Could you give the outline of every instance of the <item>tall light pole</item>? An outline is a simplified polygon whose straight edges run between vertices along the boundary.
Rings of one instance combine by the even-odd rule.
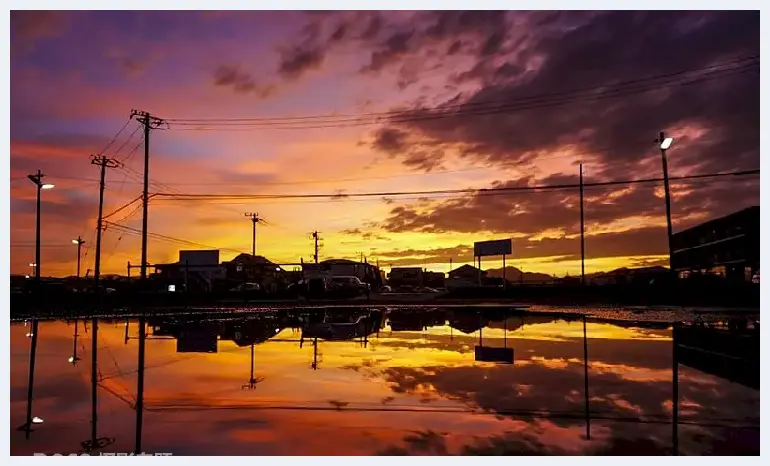
[[[41,190],[53,189],[54,185],[49,183],[43,183],[43,178],[44,176],[39,169],[36,174],[28,175],[28,179],[34,183],[37,187],[36,206],[36,234],[34,272],[35,282],[35,286],[39,288],[40,278],[40,221],[41,199]]]
[[[73,239],[72,242],[73,244],[77,245],[77,278],[80,278],[81,253],[81,248],[84,243],[85,245],[85,241],[79,236],[77,239]]]
[[[673,142],[673,137],[666,137],[664,132],[662,130],[657,141],[661,153],[664,184],[666,210],[667,228],[667,232],[669,255],[669,267],[672,274],[674,272],[672,260],[672,238],[673,234],[671,214],[670,189],[669,183],[667,161],[666,151],[670,148]]]

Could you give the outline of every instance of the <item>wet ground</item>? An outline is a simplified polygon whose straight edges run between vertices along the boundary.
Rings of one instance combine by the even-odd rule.
[[[179,353],[176,338],[147,335],[141,451],[179,455],[613,454],[630,455],[672,454],[675,443],[679,454],[759,454],[759,392],[680,364],[678,382],[680,409],[676,443],[672,421],[673,378],[671,330],[668,326],[587,321],[584,334],[583,320],[569,322],[548,316],[530,316],[488,321],[482,329],[438,321],[422,330],[394,331],[387,321],[364,341],[300,341],[300,329],[272,328],[268,340],[251,346],[238,333],[230,339],[219,338],[215,353]],[[81,442],[91,439],[91,367],[92,323],[80,320],[76,327],[74,322],[39,322],[31,415],[42,420],[28,436],[17,429],[26,419],[31,324],[11,324],[11,455],[81,453]],[[106,444],[101,453],[132,452],[136,446],[137,322],[103,321],[98,325],[98,410],[97,435]],[[484,347],[513,347],[514,364],[476,362],[474,347],[481,342]]]

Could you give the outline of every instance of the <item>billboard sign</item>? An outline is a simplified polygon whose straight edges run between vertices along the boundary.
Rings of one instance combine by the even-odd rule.
[[[513,364],[514,360],[514,353],[513,348],[504,347],[504,348],[493,347],[475,346],[475,360],[479,362],[485,362],[509,364]]]
[[[512,254],[512,239],[503,239],[501,240],[496,240],[477,242],[474,243],[474,257],[509,255]]]

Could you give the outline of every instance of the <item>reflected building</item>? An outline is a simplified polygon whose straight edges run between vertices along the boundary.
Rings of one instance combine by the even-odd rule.
[[[397,310],[391,311],[388,317],[389,325],[392,331],[422,331],[430,327],[441,326],[445,325],[446,321],[446,313],[438,309],[429,309],[427,310]]]
[[[279,333],[283,328],[281,321],[271,318],[269,319],[244,319],[224,321],[220,323],[220,338],[223,340],[230,340],[240,347],[244,347],[265,342]]]

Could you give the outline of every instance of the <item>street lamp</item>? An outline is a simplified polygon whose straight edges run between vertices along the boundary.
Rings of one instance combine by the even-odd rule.
[[[666,151],[672,146],[674,139],[671,137],[666,137],[664,132],[660,131],[659,137],[656,141],[659,145],[660,152],[661,152],[666,208],[667,229],[669,256],[669,267],[672,274],[674,272],[672,260],[672,238],[673,234],[672,227],[671,211],[670,192]]]
[[[72,242],[73,244],[77,245],[77,278],[80,278],[80,274],[81,252],[81,248],[84,243],[85,245],[85,241],[79,236],[77,239],[73,239]]]
[[[40,278],[40,220],[41,198],[41,190],[46,189],[44,190],[52,189],[55,185],[48,183],[43,183],[43,178],[44,176],[39,169],[35,175],[28,175],[28,179],[34,183],[37,187],[36,210],[36,243],[35,248],[36,248],[34,265],[35,279],[36,284],[39,288]]]

